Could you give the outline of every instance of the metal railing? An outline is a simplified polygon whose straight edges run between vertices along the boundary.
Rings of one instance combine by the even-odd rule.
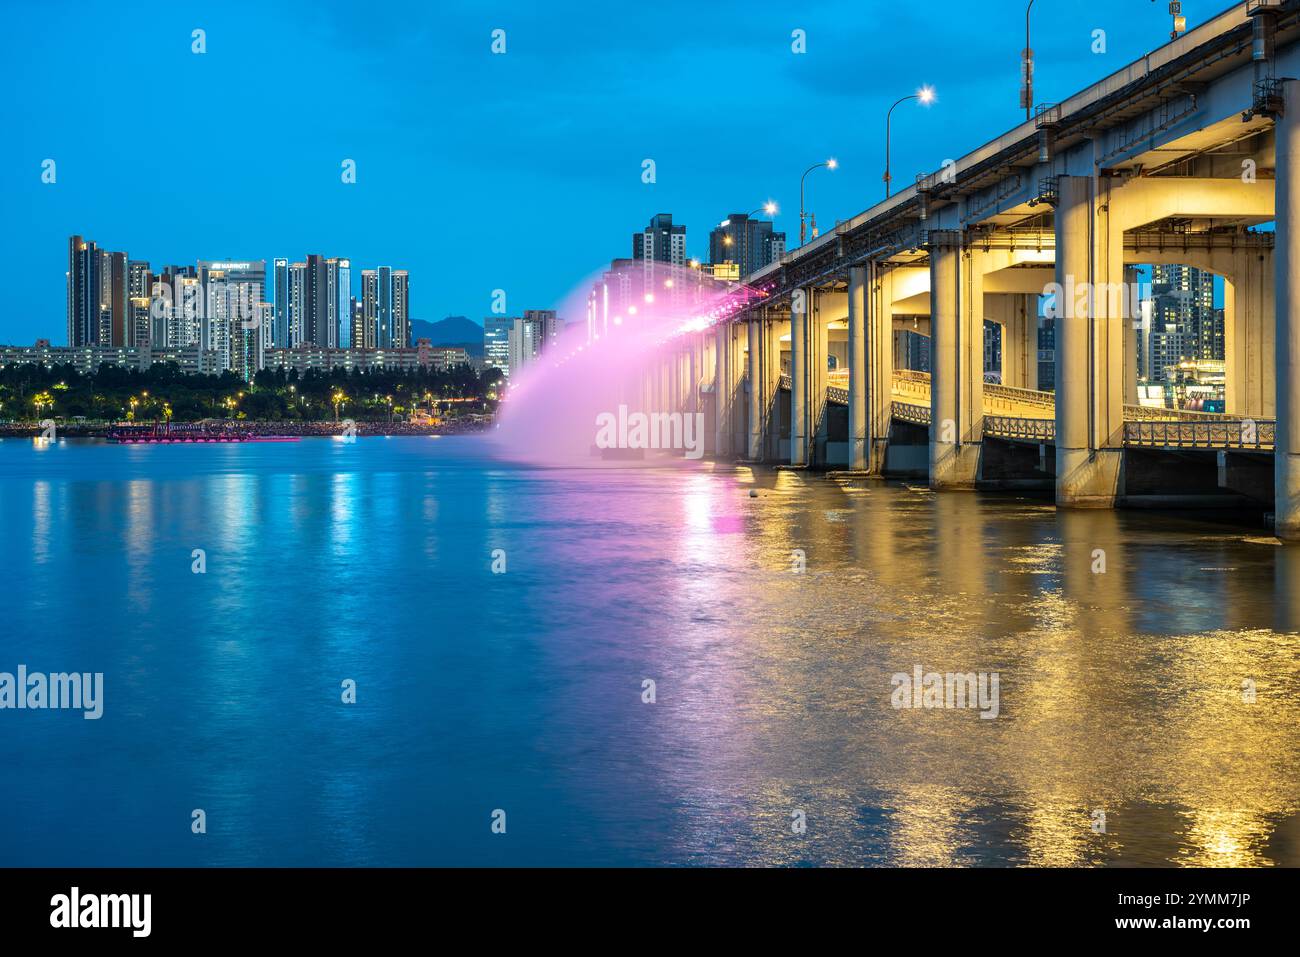
[[[1124,442],[1126,446],[1161,448],[1191,448],[1218,449],[1231,448],[1269,450],[1274,449],[1276,428],[1274,420],[1227,420],[1221,418],[1217,421],[1126,421],[1124,428]]]
[[[931,422],[931,410],[929,406],[923,406],[894,401],[890,410],[893,417],[916,425],[929,426]]]
[[[1124,405],[1123,410],[1123,418],[1127,421],[1191,421],[1220,422],[1229,421],[1224,414],[1142,406]]]
[[[985,435],[1011,439],[1024,439],[1042,442],[1055,442],[1055,420],[1050,418],[1028,418],[1005,416],[992,416],[986,415],[983,419],[983,431]]]
[[[983,388],[984,394],[990,398],[1003,399],[1019,403],[1040,406],[1051,410],[1055,405],[1055,393],[989,384],[985,384]]]

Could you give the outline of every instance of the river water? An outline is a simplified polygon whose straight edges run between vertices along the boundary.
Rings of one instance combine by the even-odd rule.
[[[1300,554],[1246,528],[1144,512],[1059,512],[1038,500],[728,467],[593,470],[532,468],[499,460],[478,438],[369,438],[199,447],[118,447],[94,441],[0,440],[0,568],[7,591],[0,631],[0,672],[103,672],[102,718],[87,721],[78,710],[0,709],[0,865],[834,864],[839,865],[1300,865]],[[916,674],[974,674],[997,699],[951,709],[895,690]]]

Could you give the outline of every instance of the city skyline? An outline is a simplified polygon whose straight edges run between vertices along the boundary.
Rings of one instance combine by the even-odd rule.
[[[430,292],[413,318],[465,315],[482,324],[495,289],[504,288],[512,302],[551,307],[606,267],[629,226],[668,210],[690,227],[687,255],[707,260],[708,233],[725,215],[776,200],[775,230],[797,236],[799,172],[832,154],[841,164],[808,179],[808,205],[823,231],[875,201],[883,163],[883,118],[889,95],[933,83],[938,102],[895,113],[892,161],[897,184],[975,146],[988,124],[1014,125],[1023,19],[1014,10],[990,24],[896,12],[899,31],[925,31],[956,48],[1006,49],[1005,67],[967,76],[959,57],[919,67],[905,51],[885,51],[877,69],[897,82],[843,75],[855,46],[875,28],[816,9],[792,14],[748,10],[742,22],[730,4],[704,11],[666,3],[662,17],[635,31],[571,20],[560,30],[538,12],[513,12],[499,24],[488,15],[453,9],[434,21],[417,7],[397,9],[410,29],[399,36],[341,17],[335,6],[313,6],[311,18],[270,10],[261,31],[245,29],[246,4],[195,15],[161,7],[125,22],[91,7],[77,14],[80,30],[53,35],[31,12],[17,11],[5,54],[32,95],[4,107],[15,138],[1,197],[28,229],[0,240],[5,257],[31,277],[0,324],[0,341],[20,343],[59,335],[64,258],[56,252],[68,235],[115,236],[114,246],[150,262],[194,262],[231,253],[271,260],[284,249],[346,249],[353,262],[405,262]],[[1047,5],[1035,12],[1036,86],[1040,100],[1095,79],[1166,40],[1168,21],[1162,7],[1106,0],[1084,14]],[[320,135],[265,151],[249,149],[249,139],[203,140],[203,149],[153,150],[148,144],[197,142],[205,103],[266,102],[318,79],[337,93],[330,109],[294,98]],[[102,83],[131,82],[139,70],[166,71],[173,109],[160,114],[157,137],[99,153],[90,167],[76,145],[87,135],[112,143],[121,121],[106,97],[84,100],[73,124],[67,110],[68,82],[90,67]],[[585,84],[587,73],[606,75],[620,58],[647,55],[671,35],[674,67],[687,85],[711,77],[722,54],[773,77],[760,94],[719,104],[666,89],[647,93],[631,83]],[[762,122],[771,109],[820,102],[860,121],[740,148],[732,132]],[[553,217],[556,210],[582,226],[537,257],[465,256],[463,249],[486,249],[508,226]],[[547,102],[565,101],[564,117],[599,117],[597,138],[578,134],[572,119],[556,124],[553,112],[521,109],[512,92],[521,81]],[[437,47],[442,85],[397,63],[392,51]],[[494,109],[473,111],[456,104],[455,92],[480,88]],[[435,117],[438,134],[403,119],[412,111]],[[505,55],[491,53],[491,30],[506,29]],[[191,53],[194,29],[204,29],[205,53]],[[655,161],[655,183],[642,183],[644,159]],[[355,184],[341,182],[345,160],[355,162]],[[55,182],[41,182],[46,159],[55,160]],[[792,52],[795,30],[804,32],[806,53]],[[1106,30],[1105,53],[1094,53],[1096,29]],[[523,141],[549,148],[516,149]]]

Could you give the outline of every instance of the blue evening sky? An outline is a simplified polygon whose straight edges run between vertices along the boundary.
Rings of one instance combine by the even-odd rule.
[[[386,264],[411,270],[413,319],[489,315],[493,289],[506,289],[509,313],[551,306],[614,256],[630,256],[630,234],[659,211],[687,224],[689,254],[707,258],[707,231],[728,213],[748,211],[771,197],[782,206],[776,222],[796,242],[799,175],[809,165],[834,154],[842,168],[809,176],[809,203],[824,228],[873,204],[882,193],[884,113],[893,100],[928,82],[939,95],[929,110],[907,103],[894,113],[893,169],[899,186],[1003,132],[1023,116],[1017,104],[1025,5],[1019,0],[891,2],[430,3],[234,2],[87,3],[46,0],[6,9],[0,40],[0,212],[0,257],[12,276],[0,322],[0,342],[65,341],[66,239],[75,232],[154,264],[321,254],[351,257],[355,269]],[[1165,42],[1171,24],[1164,0],[1036,0],[1033,16],[1038,102],[1057,101]],[[1183,7],[1193,26],[1229,5],[1189,0]],[[340,163],[356,160],[357,184],[340,183]],[[191,30],[206,30],[206,54],[191,53]],[[506,55],[491,54],[491,32],[506,30]],[[790,52],[794,29],[807,31],[807,53]],[[56,184],[41,184],[41,163],[57,162]],[[645,158],[656,161],[657,183],[640,181]],[[1106,53],[1092,53],[1095,29],[1106,30]]]

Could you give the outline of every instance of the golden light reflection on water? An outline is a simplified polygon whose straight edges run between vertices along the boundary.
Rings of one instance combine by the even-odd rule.
[[[680,585],[711,651],[697,658],[696,685],[727,692],[688,702],[712,778],[743,777],[729,786],[802,802],[834,840],[808,840],[805,856],[826,862],[943,866],[984,862],[1063,867],[1111,863],[1213,865],[1300,863],[1270,841],[1275,829],[1300,813],[1300,638],[1263,627],[1272,617],[1272,570],[1234,552],[1254,547],[1234,534],[1181,536],[1147,515],[1059,512],[1012,500],[932,493],[878,484],[841,487],[791,471],[758,475],[759,498],[748,498],[749,475],[686,478],[679,562],[711,570]],[[917,665],[933,671],[996,672],[1001,675],[1001,714],[991,721],[967,711],[893,709],[889,676]],[[800,859],[776,821],[771,836],[754,838],[753,861],[779,863]],[[863,821],[846,813],[845,802],[881,815],[878,845],[857,847]],[[745,513],[744,534],[704,536],[701,531],[726,509]],[[807,553],[806,573],[792,571],[791,550]],[[1200,623],[1197,631],[1161,631],[1170,623]],[[1242,698],[1245,678],[1259,689],[1253,704]]]

